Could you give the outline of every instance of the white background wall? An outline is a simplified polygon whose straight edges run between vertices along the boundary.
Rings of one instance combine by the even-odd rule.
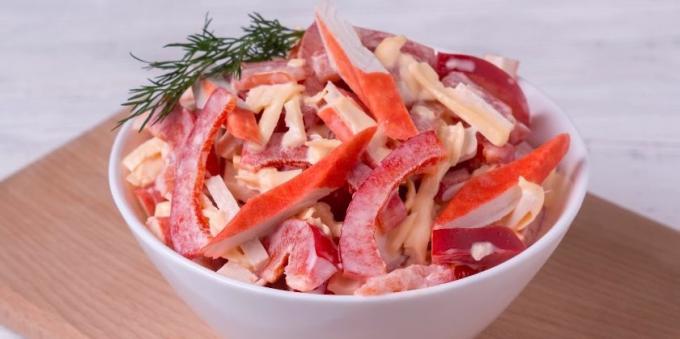
[[[461,1],[439,0],[398,1],[355,1],[338,1],[341,12],[354,23],[401,33],[420,41],[449,49],[473,53],[493,52],[521,59],[521,74],[551,95],[572,117],[587,141],[592,157],[591,191],[610,200],[672,226],[680,227],[680,180],[676,179],[680,164],[680,0],[638,1],[625,0],[575,1],[518,0],[512,1]],[[163,43],[177,41],[200,28],[205,12],[212,14],[216,31],[225,35],[236,34],[239,26],[246,23],[246,12],[256,10],[268,17],[277,17],[290,26],[307,26],[315,1],[95,1],[3,0],[0,4],[0,177],[5,177],[111,115],[125,98],[127,89],[139,84],[148,76],[128,55],[129,50],[150,60],[172,55],[160,48]]]

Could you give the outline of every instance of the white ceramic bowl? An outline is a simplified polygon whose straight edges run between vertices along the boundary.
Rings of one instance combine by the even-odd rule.
[[[316,295],[295,293],[245,284],[219,275],[183,257],[161,243],[144,226],[141,211],[125,182],[121,158],[142,141],[130,123],[125,124],[116,137],[110,157],[109,172],[109,183],[115,203],[132,232],[153,263],[187,304],[220,334],[228,338],[241,339],[370,338],[410,339],[465,338],[474,336],[491,323],[513,300],[542,266],[563,238],[579,209],[585,196],[588,176],[585,145],[567,116],[548,98],[533,86],[523,81],[522,86],[528,99],[533,118],[531,143],[539,144],[562,132],[571,134],[571,148],[560,166],[571,182],[557,207],[551,211],[553,226],[541,239],[524,251],[501,265],[464,279],[429,288],[374,297]]]

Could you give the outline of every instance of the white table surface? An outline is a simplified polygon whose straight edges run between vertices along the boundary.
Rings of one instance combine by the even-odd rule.
[[[342,12],[354,23],[400,33],[429,44],[471,53],[493,52],[522,60],[520,73],[552,96],[571,116],[585,138],[591,153],[591,191],[617,203],[680,230],[680,99],[680,0],[645,1],[617,0],[589,1],[461,1],[439,0],[399,1],[338,1]],[[246,13],[256,9],[268,17],[278,17],[287,25],[304,27],[310,22],[314,1],[131,1],[97,0],[91,1],[3,0],[0,5],[0,178],[4,178],[103,120],[118,109],[130,87],[140,84],[148,75],[127,54],[132,51],[145,58],[156,59],[172,55],[159,48],[164,43],[177,41],[200,28],[205,12],[212,14],[216,31],[225,35],[235,34],[239,26],[246,23]]]

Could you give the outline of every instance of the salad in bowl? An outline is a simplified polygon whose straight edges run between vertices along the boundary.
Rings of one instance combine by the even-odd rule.
[[[400,35],[354,26],[339,18],[333,6],[325,1],[316,10],[314,23],[301,32],[254,14],[242,38],[219,38],[206,28],[183,43],[170,45],[186,51],[180,60],[148,63],[150,67],[168,72],[133,91],[127,104],[132,112],[123,122],[138,129],[144,139],[120,160],[126,182],[144,212],[144,226],[166,247],[219,275],[249,284],[307,294],[375,296],[430,287],[464,279],[498,266],[529,248],[549,231],[554,221],[546,217],[569,181],[558,167],[571,145],[570,131],[554,134],[539,144],[530,141],[537,132],[525,91],[518,78],[518,61],[495,55],[481,56],[441,52]]]

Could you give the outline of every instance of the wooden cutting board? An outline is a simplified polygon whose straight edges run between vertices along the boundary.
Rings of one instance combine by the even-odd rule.
[[[152,266],[136,243],[112,202],[107,182],[107,159],[115,133],[110,132],[113,119],[90,131],[15,175],[0,183],[0,323],[28,337],[183,337],[202,338],[216,336],[209,327],[188,309]],[[512,305],[480,336],[486,338],[606,337],[623,338],[652,337],[680,338],[680,233],[589,194],[570,231],[549,261]]]

